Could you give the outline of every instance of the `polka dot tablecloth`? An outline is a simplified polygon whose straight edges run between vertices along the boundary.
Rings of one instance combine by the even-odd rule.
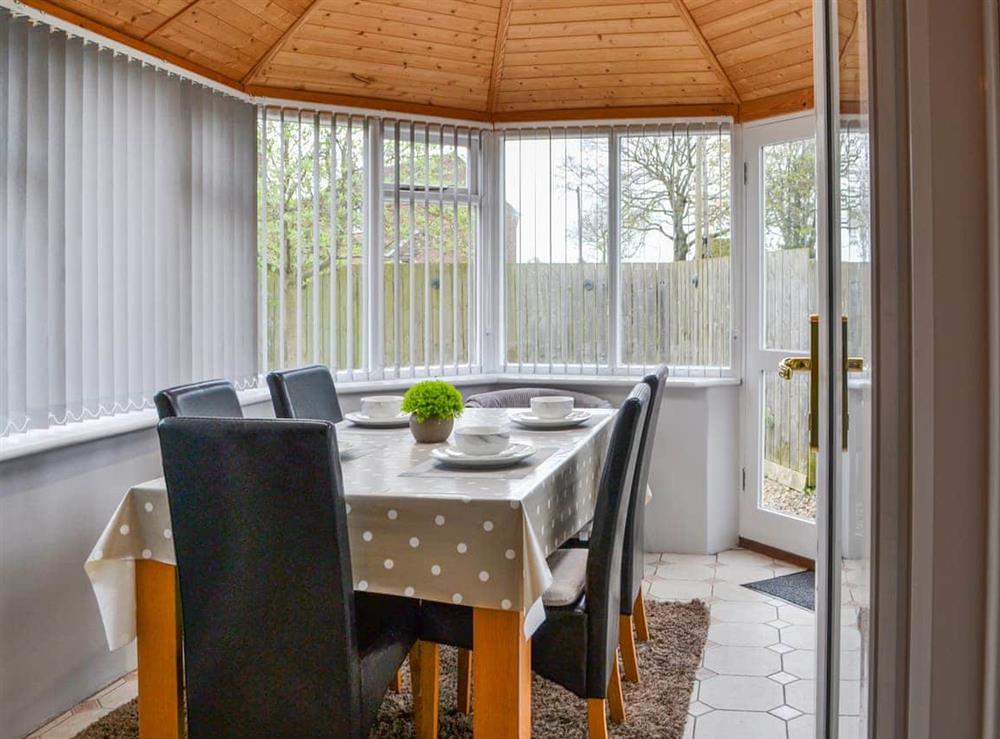
[[[555,450],[531,465],[529,472],[505,475],[492,471],[451,471],[447,474],[413,475],[414,469],[425,468],[436,445],[415,444],[408,429],[364,430],[346,423],[338,425],[338,436],[354,447],[342,459],[355,589],[479,607],[527,611],[526,628],[531,633],[545,616],[540,597],[553,580],[545,558],[593,518],[597,488],[614,410],[592,410],[592,418],[581,428],[555,431],[529,431],[512,427],[511,441]],[[161,478],[132,487],[122,500],[84,565],[99,604],[110,649],[120,648],[135,639],[135,560],[148,559],[176,565],[165,484]],[[507,410],[468,409],[458,423],[475,425],[506,421]]]

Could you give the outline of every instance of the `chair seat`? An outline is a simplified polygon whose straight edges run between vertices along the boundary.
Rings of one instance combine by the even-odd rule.
[[[553,582],[543,595],[543,604],[548,608],[562,608],[570,606],[578,602],[585,592],[588,556],[588,550],[580,548],[572,549],[559,549],[550,556],[547,561],[553,575]]]

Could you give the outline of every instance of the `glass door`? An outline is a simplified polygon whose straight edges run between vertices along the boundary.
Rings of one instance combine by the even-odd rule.
[[[740,510],[740,533],[743,538],[812,559],[816,556],[816,426],[816,383],[810,371],[817,338],[817,275],[816,118],[810,114],[745,126],[743,142],[747,206],[747,302],[748,306],[744,468],[744,487]]]

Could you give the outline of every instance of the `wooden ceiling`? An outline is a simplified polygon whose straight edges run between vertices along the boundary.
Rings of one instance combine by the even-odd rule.
[[[25,0],[27,4],[252,95],[494,121],[652,116],[730,115],[745,120],[806,109],[812,106],[812,0],[398,0]],[[841,50],[857,42],[857,0],[840,1]],[[857,88],[857,68],[844,82]]]

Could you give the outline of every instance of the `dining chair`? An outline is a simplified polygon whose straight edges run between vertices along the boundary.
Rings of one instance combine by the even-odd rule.
[[[669,371],[667,365],[661,365],[652,372],[644,376],[642,381],[650,387],[650,398],[641,434],[637,465],[630,498],[623,553],[620,638],[625,678],[632,683],[640,680],[636,639],[646,641],[650,638],[642,589],[644,574],[644,526],[645,498],[661,403]],[[586,548],[589,543],[575,536],[562,548]]]
[[[343,418],[332,374],[326,365],[317,364],[295,369],[271,372],[266,377],[276,417],[285,418],[325,420],[334,423],[340,422]]]
[[[650,389],[646,383],[638,383],[628,396],[616,416],[599,484],[590,548],[559,549],[547,560],[554,580],[543,597],[545,620],[532,637],[531,656],[533,671],[566,688],[588,702],[588,725],[590,739],[606,739],[608,707],[613,722],[620,723],[626,718],[618,661],[622,562],[627,514],[638,457],[642,428],[650,399]],[[465,649],[472,649],[472,618],[470,609],[449,604],[426,601],[421,603],[420,638]]]
[[[342,476],[334,427],[327,422],[255,419],[167,418],[158,424],[179,581],[188,735],[193,737],[298,736],[361,739],[368,736],[385,692],[416,639],[419,611],[417,600],[354,592]]]
[[[231,382],[220,379],[177,386],[159,391],[153,399],[160,419],[185,416],[243,418],[242,409],[235,389]]]
[[[526,387],[524,388],[510,388],[470,395],[465,402],[465,406],[469,408],[516,408],[529,407],[531,398],[538,397],[561,396],[569,396],[574,398],[574,405],[579,408],[612,408],[611,403],[599,397],[575,391],[553,389],[549,388]]]

